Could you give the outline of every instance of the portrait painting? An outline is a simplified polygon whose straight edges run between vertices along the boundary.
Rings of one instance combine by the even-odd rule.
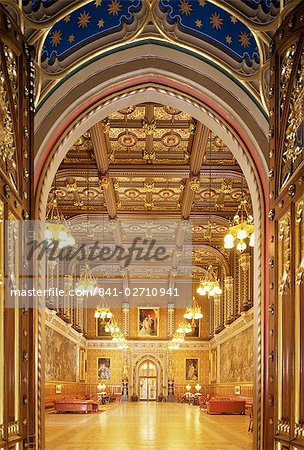
[[[110,320],[111,319],[103,319],[99,318],[97,319],[96,320],[96,335],[97,337],[106,338],[111,338],[111,334],[110,331],[106,331],[106,328]]]
[[[159,337],[159,308],[151,307],[138,307],[138,337]]]
[[[198,380],[199,373],[198,372],[198,359],[186,359],[186,380],[189,381],[194,381]]]
[[[186,334],[186,338],[199,338],[200,336],[200,321],[199,319],[195,319],[194,321],[187,319],[186,322],[191,324],[192,326],[192,330],[191,332]]]
[[[110,380],[110,370],[111,362],[110,358],[105,358],[102,357],[98,358],[98,380]]]

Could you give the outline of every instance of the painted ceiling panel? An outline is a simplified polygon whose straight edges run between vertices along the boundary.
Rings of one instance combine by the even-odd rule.
[[[205,41],[210,44],[227,53],[239,63],[244,59],[247,65],[252,65],[253,61],[259,63],[259,54],[256,41],[249,28],[234,16],[230,14],[223,9],[205,0],[181,0],[177,1],[167,0],[161,0],[159,6],[161,10],[167,14],[166,19],[171,24],[176,24],[181,31],[192,35]]]
[[[68,15],[54,25],[48,33],[44,43],[41,60],[51,66],[57,61],[62,61],[78,50],[98,39],[108,35],[116,33],[122,30],[125,25],[130,25],[134,20],[134,14],[142,9],[142,0],[125,1],[117,0],[94,0]]]

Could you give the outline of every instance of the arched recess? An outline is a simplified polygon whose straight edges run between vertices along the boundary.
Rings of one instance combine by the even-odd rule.
[[[132,392],[138,395],[138,388],[139,372],[140,368],[144,362],[148,360],[152,362],[156,366],[157,370],[158,385],[157,388],[158,389],[157,396],[158,396],[166,382],[165,377],[165,371],[163,365],[161,361],[158,357],[154,355],[149,353],[150,354],[145,354],[138,357],[134,362],[133,366],[132,377],[130,385],[131,385],[133,390]]]
[[[264,370],[264,311],[266,307],[266,288],[265,270],[267,233],[265,222],[265,215],[268,208],[267,165],[265,154],[267,150],[267,120],[255,102],[236,81],[221,71],[203,61],[177,51],[154,46],[149,46],[133,49],[103,58],[102,63],[96,61],[65,80],[41,106],[36,115],[36,217],[44,219],[47,198],[54,176],[62,160],[75,141],[88,129],[111,113],[140,102],[155,101],[183,110],[212,130],[229,148],[243,170],[251,195],[256,228],[256,241],[254,259],[255,348],[256,353],[255,384],[255,448],[259,449],[262,445],[262,426],[263,420],[262,399]]]

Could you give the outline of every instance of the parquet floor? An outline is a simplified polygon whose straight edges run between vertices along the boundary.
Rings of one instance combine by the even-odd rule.
[[[108,405],[105,413],[92,415],[76,414],[46,414],[46,450],[147,450],[152,449],[169,450],[252,450],[252,434],[247,432],[249,416],[210,416],[203,412],[197,407],[183,404],[161,403],[144,403],[120,403]]]

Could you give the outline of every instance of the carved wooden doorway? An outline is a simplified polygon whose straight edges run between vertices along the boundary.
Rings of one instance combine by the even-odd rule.
[[[156,401],[157,397],[157,369],[156,364],[149,360],[145,360],[141,365],[139,369],[139,400],[144,401]]]
[[[270,207],[269,215],[270,227],[270,241],[269,264],[270,275],[269,318],[268,352],[268,391],[266,400],[268,416],[265,421],[266,433],[265,449],[304,449],[304,285],[304,195],[303,158],[304,142],[303,138],[304,122],[304,5],[303,2],[285,19],[275,36],[271,46],[272,57],[270,67],[271,78],[270,85]]]
[[[27,264],[22,256],[25,246],[25,240],[19,228],[21,222],[32,217],[33,183],[33,173],[32,138],[34,99],[34,64],[31,60],[30,49],[26,43],[18,26],[8,12],[0,4],[0,449],[36,448],[35,423],[35,404],[34,331],[34,309],[30,308],[25,297],[16,296],[12,302],[11,287],[21,290],[31,288],[31,280],[22,279],[22,273]]]

